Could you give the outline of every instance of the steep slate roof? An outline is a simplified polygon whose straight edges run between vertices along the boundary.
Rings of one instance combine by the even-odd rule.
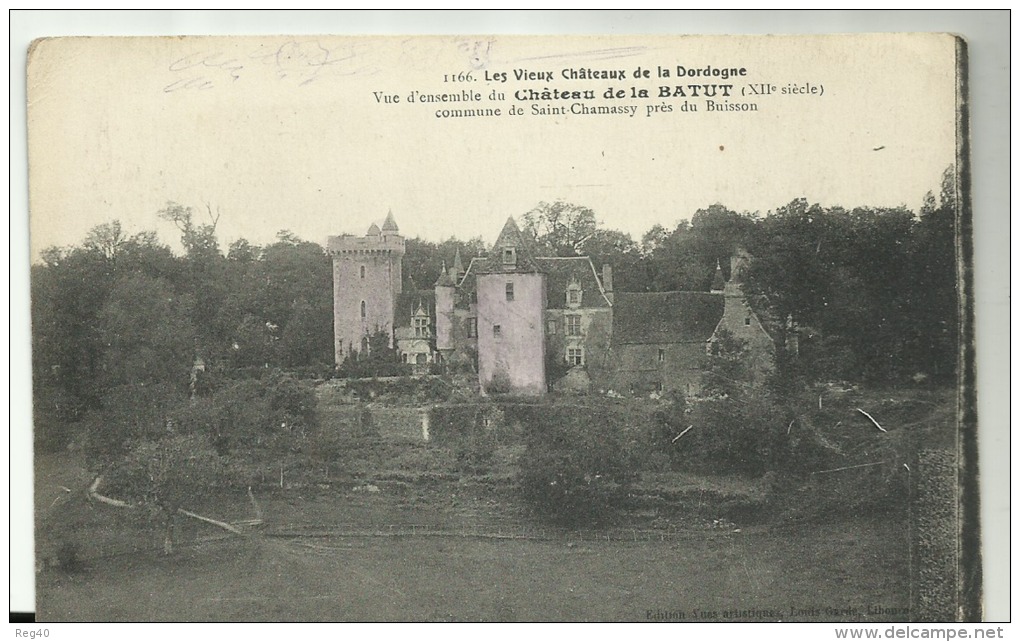
[[[399,232],[399,229],[396,223],[391,210],[390,210],[387,215],[382,227],[382,231],[391,232]]]
[[[467,309],[471,302],[471,295],[476,292],[476,286],[477,282],[476,277],[475,270],[479,264],[487,260],[487,257],[472,257],[468,265],[466,271],[462,278],[456,284],[455,297],[454,299],[456,308]]]
[[[539,257],[534,260],[546,275],[547,307],[554,309],[566,307],[566,291],[569,284],[576,279],[582,291],[582,308],[605,308],[611,305],[605,297],[601,282],[589,257],[580,257]]]
[[[403,291],[398,297],[394,313],[394,328],[412,326],[412,316],[419,306],[423,307],[431,319],[435,319],[435,295],[434,290],[422,290],[414,291]]]
[[[494,246],[492,254],[487,258],[481,258],[477,261],[472,261],[476,273],[533,273],[542,271],[535,261],[532,245],[521,232],[513,218],[509,217],[506,222]],[[516,264],[512,266],[504,265],[502,261],[503,248],[510,247],[515,248],[516,258]]]
[[[724,296],[716,293],[692,292],[661,292],[637,293],[616,291],[615,295],[612,344],[663,344],[697,342],[705,342],[711,337],[723,314]]]
[[[463,265],[459,248],[457,248],[454,255],[453,264],[451,270],[451,275],[455,280],[460,278],[460,277],[465,271]]]
[[[453,277],[448,270],[444,260],[439,277],[434,285],[438,287],[453,287],[456,285]]]
[[[720,263],[717,259],[717,265],[710,288],[713,291],[723,291],[725,286],[725,279],[724,279]]]

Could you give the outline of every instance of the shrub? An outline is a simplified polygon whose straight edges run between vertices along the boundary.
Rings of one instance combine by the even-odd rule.
[[[569,525],[582,525],[611,517],[626,496],[628,487],[634,476],[628,450],[624,447],[619,428],[622,421],[609,407],[586,408],[545,406],[525,428],[525,449],[519,460],[518,489],[522,497],[542,516],[553,521]]]
[[[140,440],[157,438],[165,433],[168,421],[176,410],[187,404],[185,395],[176,387],[165,384],[131,384],[108,389],[102,400],[102,409],[87,416],[84,446],[84,452],[88,466],[93,472],[99,472],[120,462],[133,444]]]
[[[435,406],[429,409],[429,428],[430,438],[436,445],[449,449],[452,453],[460,471],[474,474],[487,473],[495,459],[495,453],[500,444],[508,441],[509,433],[504,413],[497,405],[480,403],[473,404],[442,406]]]
[[[682,466],[698,470],[761,475],[773,466],[777,459],[787,424],[782,410],[763,395],[747,395],[741,399],[718,397],[699,400],[693,407],[689,416],[690,432],[671,445],[673,458]]]
[[[497,370],[493,375],[491,379],[486,383],[484,388],[486,393],[490,395],[504,395],[513,392],[513,385],[508,373],[503,370]]]
[[[680,437],[688,427],[691,427],[688,403],[683,394],[673,390],[664,398],[662,403],[655,413],[651,439],[653,452],[667,458],[673,466],[683,461],[683,444],[679,444],[680,439],[684,439],[687,435]]]

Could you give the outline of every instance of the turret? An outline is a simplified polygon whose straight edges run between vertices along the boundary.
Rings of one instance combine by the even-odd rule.
[[[446,350],[451,350],[455,347],[454,343],[453,330],[455,321],[454,302],[455,284],[444,262],[439,277],[434,287],[436,304],[436,349],[441,351]]]
[[[362,238],[346,234],[327,238],[327,249],[333,261],[334,291],[334,350],[336,364],[341,364],[352,351],[365,351],[369,335],[379,331],[392,333],[397,299],[402,290],[402,258],[405,252],[405,244],[391,212],[387,216],[382,228],[373,223]]]
[[[726,285],[719,260],[717,260],[717,264],[711,285],[710,291],[714,293],[720,293],[724,292]]]
[[[460,253],[458,248],[455,253],[451,272],[451,276],[455,282],[459,284],[465,273]]]

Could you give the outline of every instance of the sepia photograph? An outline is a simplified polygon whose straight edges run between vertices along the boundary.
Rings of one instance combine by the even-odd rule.
[[[972,622],[983,620],[978,489],[968,59],[967,41],[947,32],[825,35],[492,35],[68,37],[36,39],[26,55],[35,613],[36,622],[800,622],[897,623]]]

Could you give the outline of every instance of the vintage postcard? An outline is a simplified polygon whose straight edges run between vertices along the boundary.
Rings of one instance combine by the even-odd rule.
[[[35,41],[28,64],[37,619],[41,621],[534,621],[911,623],[981,619],[976,493],[966,53],[964,41],[944,33],[842,36],[276,37],[59,38]]]

